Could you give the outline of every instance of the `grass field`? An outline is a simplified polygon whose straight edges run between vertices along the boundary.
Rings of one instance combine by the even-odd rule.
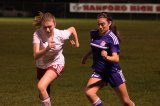
[[[159,50],[160,42],[160,21],[146,21],[138,20],[140,21],[130,20],[116,20],[115,22],[117,25],[122,38],[120,59],[120,63],[124,74],[127,81],[127,85],[130,96],[135,102],[137,106],[160,106],[160,100],[158,99],[160,95],[160,64],[160,48]],[[0,69],[0,106],[40,106],[40,101],[38,97],[38,92],[36,86],[37,81],[36,79],[35,62],[32,55],[32,35],[35,29],[32,26],[32,18],[25,18],[21,19],[15,18],[0,18]],[[96,20],[92,19],[57,19],[57,28],[62,29],[66,28],[70,26],[75,26],[78,32],[80,43],[80,49],[75,49],[71,47],[67,41],[64,47],[64,54],[66,58],[66,66],[64,72],[61,77],[54,81],[52,88],[52,92],[51,99],[54,106],[91,106],[83,93],[83,89],[91,73],[90,65],[93,63],[91,58],[88,60],[86,65],[81,65],[80,62],[82,56],[89,48],[89,31],[96,27]],[[110,86],[109,86],[102,89],[99,94],[103,101],[106,106],[122,106],[118,98]]]

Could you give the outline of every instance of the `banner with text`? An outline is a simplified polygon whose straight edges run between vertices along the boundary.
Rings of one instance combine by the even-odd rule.
[[[87,13],[96,13],[103,12],[118,13],[158,13],[159,15],[160,11],[160,4],[135,4],[119,3],[114,4],[116,3],[70,3],[70,12],[77,12],[82,13],[80,12]]]

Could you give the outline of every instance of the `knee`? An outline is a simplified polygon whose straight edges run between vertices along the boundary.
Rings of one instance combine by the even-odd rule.
[[[38,83],[37,86],[37,87],[39,91],[40,92],[44,92],[46,90],[44,86],[43,85]]]
[[[96,95],[96,93],[89,89],[85,88],[84,90],[85,94],[87,97],[91,97],[95,95]]]

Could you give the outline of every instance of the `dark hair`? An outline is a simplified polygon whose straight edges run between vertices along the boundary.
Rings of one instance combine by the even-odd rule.
[[[97,17],[98,18],[106,18],[110,21],[112,21],[112,18],[110,14],[106,12],[102,12],[98,14]]]
[[[113,23],[113,20],[110,14],[106,12],[102,12],[98,14],[97,17],[98,18],[106,18],[108,22],[109,21],[112,21],[112,23],[110,27],[109,27],[118,38],[119,41],[121,41],[119,33],[117,30],[117,26]]]

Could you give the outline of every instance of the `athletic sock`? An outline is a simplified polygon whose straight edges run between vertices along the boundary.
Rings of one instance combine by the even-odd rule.
[[[48,99],[42,100],[42,106],[51,106],[51,103],[50,98],[46,98]]]
[[[100,98],[99,97],[95,103],[93,103],[93,106],[103,106],[102,102]]]

